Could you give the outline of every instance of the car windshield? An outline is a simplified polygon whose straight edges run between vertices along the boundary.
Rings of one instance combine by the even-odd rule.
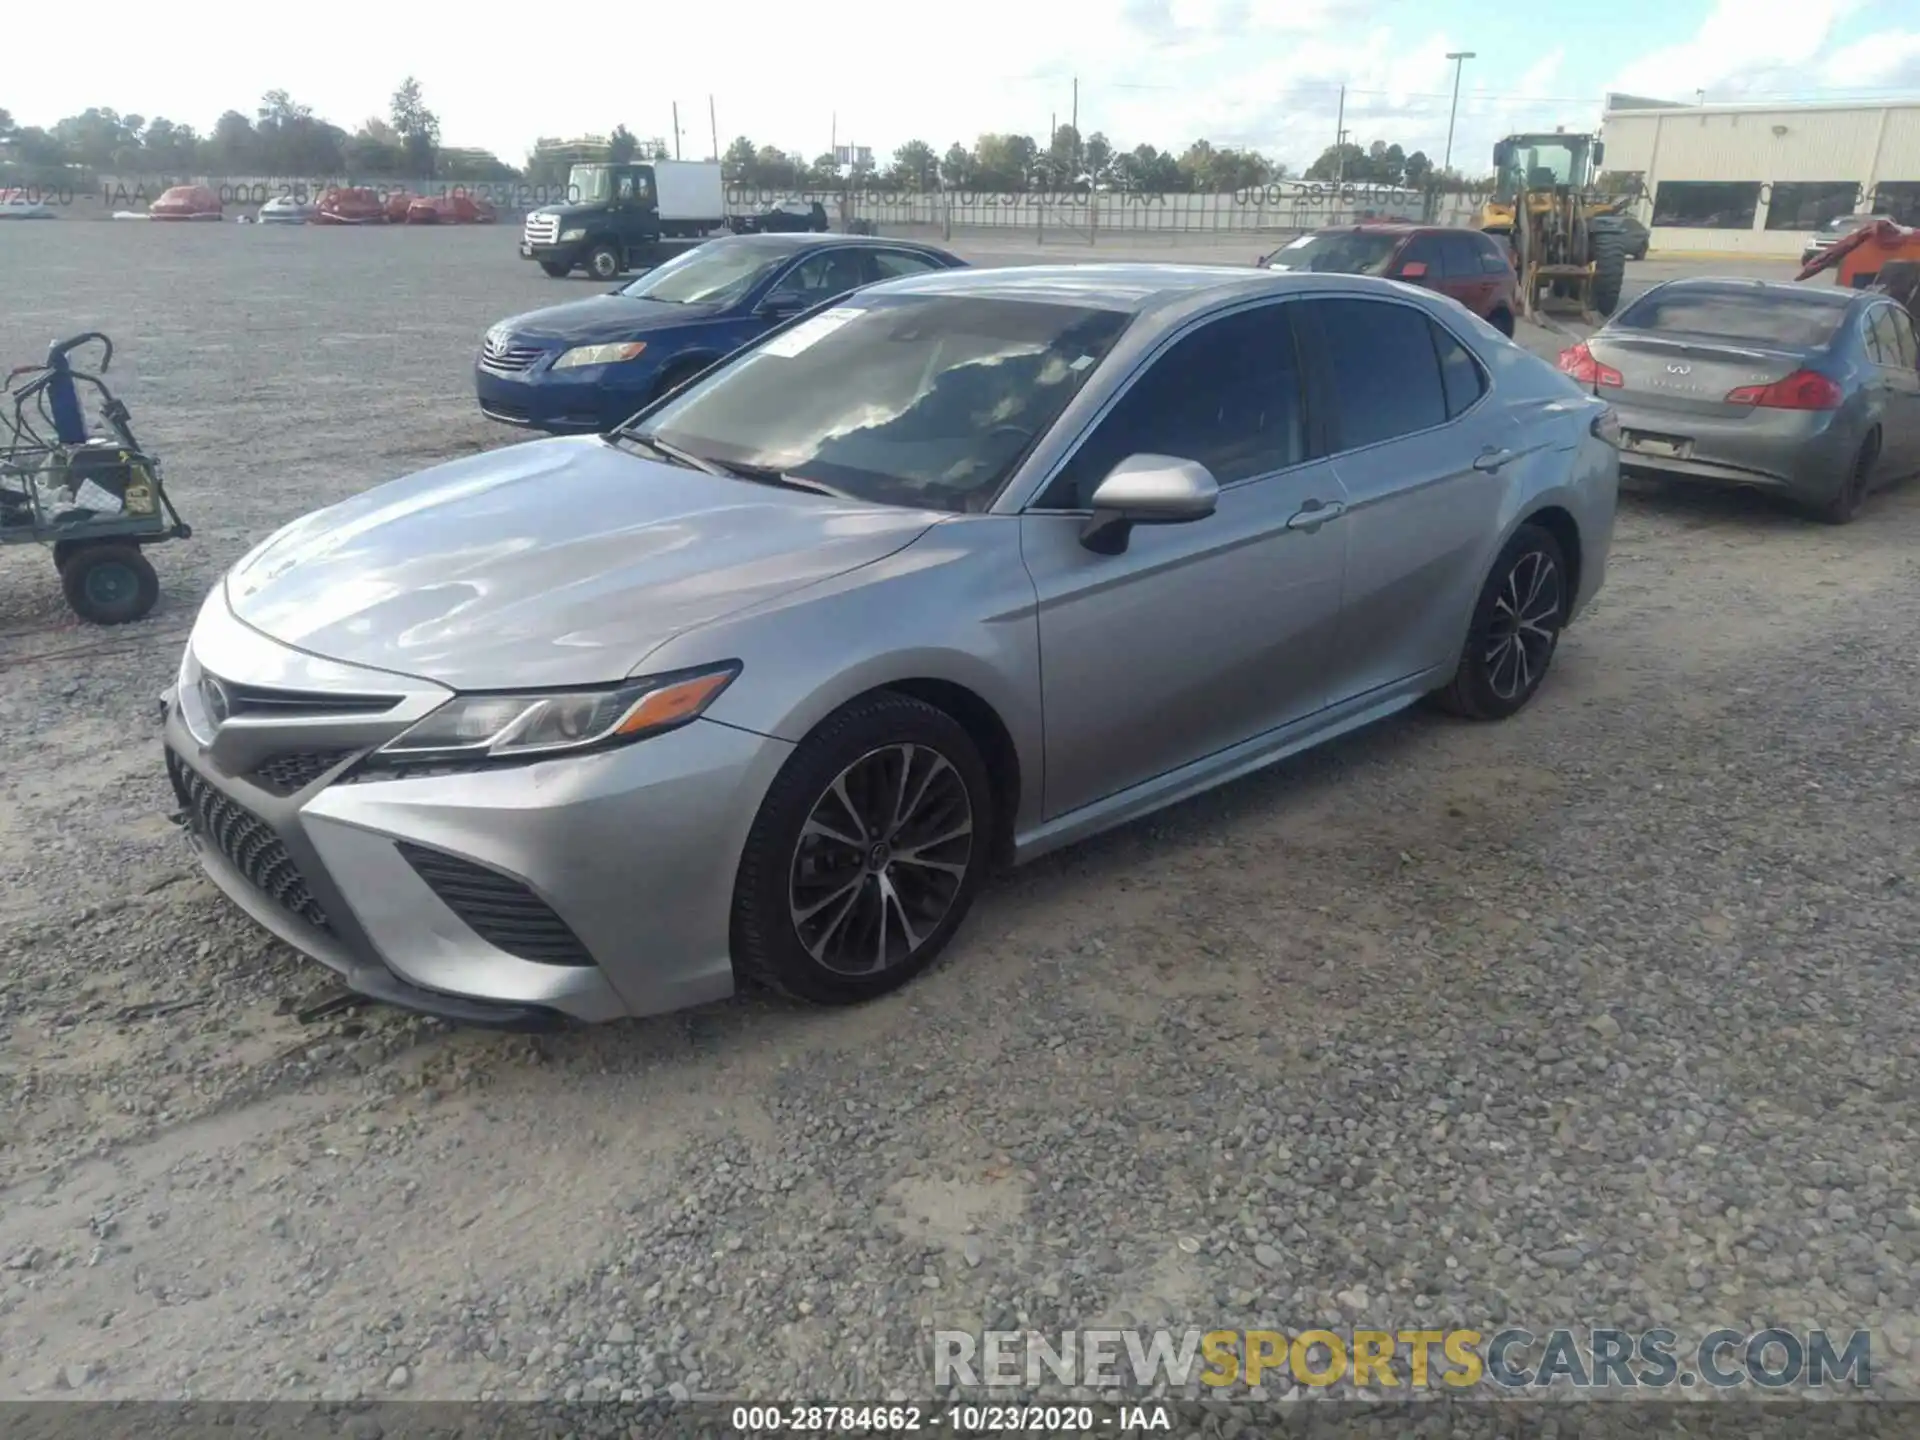
[[[1350,231],[1303,235],[1273,254],[1268,260],[1268,268],[1275,270],[1355,274],[1382,274],[1403,237],[1393,233],[1362,233]]]
[[[1670,288],[1648,292],[1617,318],[1619,328],[1679,334],[1772,347],[1815,348],[1832,341],[1847,307],[1821,290],[1730,291],[1694,288]]]
[[[783,329],[748,354],[685,391],[627,433],[758,477],[815,483],[863,500],[965,513],[986,509],[1034,441],[1044,435],[1131,319],[1124,313],[1041,301],[943,295],[867,296]]]
[[[1826,233],[1837,236],[1843,236],[1884,217],[1868,214],[1838,217],[1825,226]]]
[[[721,241],[698,246],[664,262],[621,289],[620,294],[669,303],[693,305],[723,305],[739,301],[789,256],[789,251],[772,249],[760,244],[731,244]]]

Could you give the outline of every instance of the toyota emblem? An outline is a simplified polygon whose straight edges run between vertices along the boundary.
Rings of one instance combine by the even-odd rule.
[[[230,716],[230,700],[225,688],[220,681],[210,676],[203,676],[199,685],[200,697],[211,726],[217,730]]]

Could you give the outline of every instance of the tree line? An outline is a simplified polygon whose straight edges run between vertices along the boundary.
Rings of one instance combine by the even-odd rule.
[[[1099,131],[1083,139],[1073,125],[1060,125],[1045,146],[1027,134],[984,133],[970,146],[957,142],[941,152],[924,140],[911,140],[894,151],[889,162],[841,166],[831,152],[811,159],[742,137],[735,139],[721,158],[728,183],[761,190],[829,190],[851,181],[856,187],[917,191],[937,189],[1005,193],[1099,187],[1153,193],[1242,191],[1293,178],[1424,189],[1439,179],[1437,168],[1423,152],[1385,141],[1329,147],[1297,178],[1286,165],[1256,151],[1197,140],[1179,153],[1144,144],[1121,150]]]
[[[343,176],[564,184],[568,160],[538,149],[517,168],[484,151],[445,149],[440,142],[440,123],[411,76],[394,91],[387,116],[370,117],[351,131],[324,119],[280,89],[266,92],[252,115],[228,109],[205,135],[172,120],[92,107],[46,128],[19,125],[0,108],[0,181],[13,184],[58,184],[77,171],[94,174]],[[1148,193],[1245,191],[1285,179],[1398,186],[1421,191],[1459,178],[1441,175],[1425,153],[1382,140],[1328,146],[1300,177],[1259,151],[1197,140],[1178,152],[1143,143],[1123,150],[1099,132],[1083,137],[1073,125],[1060,125],[1045,144],[1024,133],[990,133],[940,150],[917,138],[898,147],[887,162],[842,166],[830,152],[811,159],[739,136],[721,156],[728,184],[769,191],[827,191],[847,186],[908,191],[953,190],[1005,193],[1102,187]],[[607,138],[604,157],[616,161],[667,157],[672,151],[662,138],[642,139],[621,124]]]
[[[6,109],[0,109],[0,180],[17,185],[56,185],[77,172],[131,176],[248,175],[328,176],[349,174],[453,181],[514,180],[519,171],[484,152],[442,150],[438,116],[426,104],[418,80],[407,76],[395,90],[386,115],[369,117],[351,131],[324,119],[281,88],[267,92],[251,115],[230,108],[204,136],[192,125],[95,106],[46,128],[19,125]]]

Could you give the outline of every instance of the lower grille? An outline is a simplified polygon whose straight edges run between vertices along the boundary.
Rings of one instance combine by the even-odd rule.
[[[273,757],[256,768],[251,777],[261,788],[280,796],[290,796],[304,789],[353,754],[350,748],[306,752],[287,752]]]
[[[589,966],[594,963],[582,943],[561,918],[527,888],[511,877],[451,855],[400,841],[395,847],[438,898],[484,941],[509,954],[538,963],[562,966]]]
[[[293,915],[323,931],[331,930],[325,913],[312,896],[295,863],[272,828],[246,808],[224,796],[169,750],[166,756],[170,781],[184,808],[189,812],[196,831],[214,846],[254,886]]]

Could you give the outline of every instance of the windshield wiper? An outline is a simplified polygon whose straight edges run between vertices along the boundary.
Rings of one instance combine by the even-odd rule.
[[[695,469],[710,475],[723,476],[729,472],[714,462],[679,448],[652,436],[643,435],[635,431],[618,429],[613,432],[614,438],[630,441],[652,451],[664,459],[687,468]]]
[[[817,481],[792,475],[781,470],[777,467],[727,462],[724,467],[727,473],[739,478],[784,488],[846,500],[853,500],[857,498],[846,492]]]

